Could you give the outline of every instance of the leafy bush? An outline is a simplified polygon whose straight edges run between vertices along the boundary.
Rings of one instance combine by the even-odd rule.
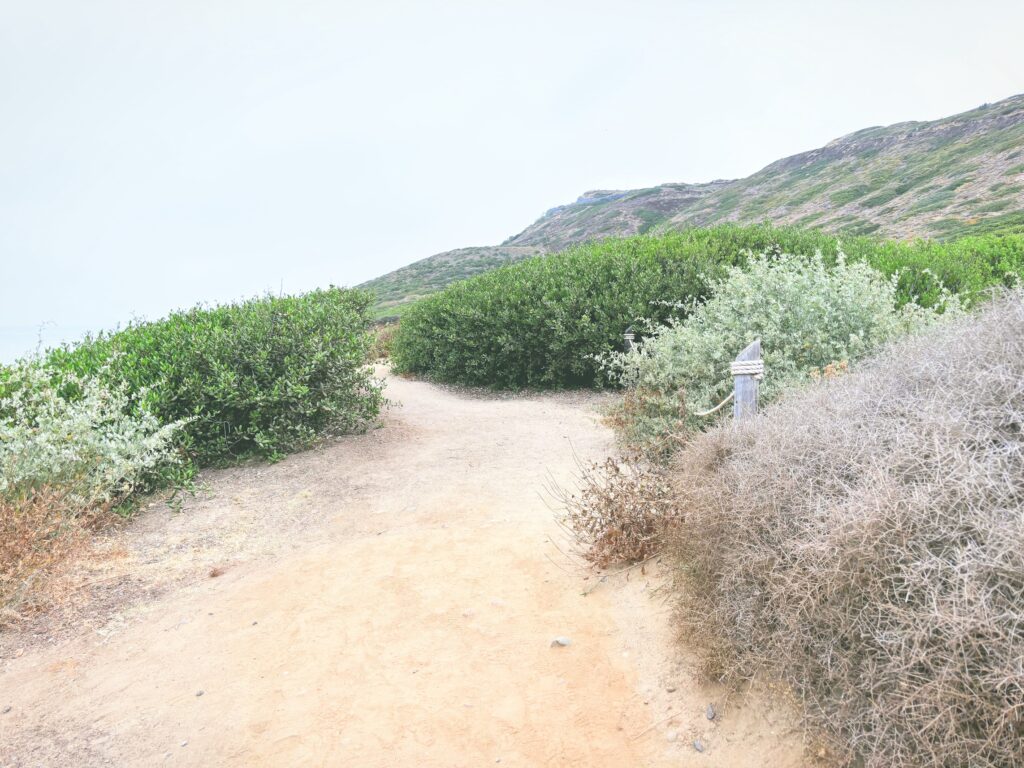
[[[182,430],[187,448],[200,464],[220,463],[254,455],[271,457],[307,446],[323,434],[358,430],[377,414],[382,403],[381,387],[366,364],[371,339],[367,310],[370,299],[364,292],[331,288],[296,297],[271,297],[230,305],[177,312],[162,321],[136,324],[111,335],[102,335],[75,346],[51,352],[48,363],[54,368],[81,376],[97,376],[136,395],[163,424],[186,420]]]
[[[609,348],[621,342],[623,332],[630,323],[651,313],[650,299],[665,295],[704,296],[707,290],[705,273],[716,265],[700,259],[676,257],[686,249],[682,236],[660,239],[640,237],[575,247],[555,256],[531,259],[458,283],[418,303],[405,313],[393,343],[392,358],[397,371],[424,373],[442,380],[465,384],[507,387],[561,387],[595,384],[598,380],[597,365],[585,352]]]
[[[831,735],[847,756],[868,766],[1024,765],[1024,671],[1024,523],[1021,518],[1024,472],[1024,299],[1017,293],[974,316],[907,340],[853,373],[814,386],[773,406],[755,420],[698,435],[677,455],[673,471],[678,517],[671,537],[679,622],[689,646],[699,650],[706,673],[735,682],[766,675],[787,680],[806,707],[808,721]]]
[[[834,265],[841,250],[851,263],[867,262],[887,276],[896,276],[895,297],[898,304],[916,303],[929,308],[943,301],[943,287],[961,294],[966,305],[977,299],[985,288],[1003,283],[1024,266],[1024,236],[970,238],[949,244],[883,242],[867,237],[834,237],[818,231],[788,227],[724,225],[706,229],[692,229],[657,237],[643,236],[578,245],[556,255],[534,258],[478,276],[423,299],[407,311],[395,339],[393,359],[396,371],[422,374],[453,383],[502,387],[561,387],[601,385],[604,380],[593,355],[621,348],[624,329],[642,320],[655,324],[685,317],[692,304],[709,296],[713,285],[729,266],[743,266],[751,253],[787,253],[808,256],[820,252],[825,265]]]
[[[698,229],[656,237],[641,236],[579,245],[555,255],[530,259],[453,285],[425,299],[406,312],[394,342],[393,359],[398,371],[422,373],[456,383],[505,387],[562,387],[603,383],[597,363],[589,354],[620,346],[625,328],[643,318],[664,320],[681,310],[662,303],[666,297],[682,301],[706,297],[711,279],[722,273],[724,266],[745,261],[747,249],[766,249],[782,242],[811,251],[829,239],[817,233],[789,228],[726,226]]]
[[[760,337],[766,374],[760,388],[761,402],[769,402],[785,389],[831,363],[855,361],[896,336],[934,321],[939,312],[912,303],[897,309],[897,284],[863,262],[849,264],[841,253],[832,267],[821,258],[788,255],[753,257],[744,269],[730,268],[727,276],[711,284],[712,298],[695,309],[687,319],[656,328],[642,345],[630,352],[606,355],[602,362],[616,382],[630,389],[623,407],[618,411],[615,423],[628,445],[660,447],[683,427],[701,424],[691,414],[712,409],[732,391],[733,384],[728,365],[746,345]],[[940,307],[948,312],[959,308],[956,299],[946,294]]]
[[[186,481],[197,463],[223,462],[252,454],[270,456],[307,445],[322,434],[357,429],[377,414],[382,402],[381,386],[366,363],[371,341],[366,311],[370,298],[364,293],[332,289],[292,298],[271,298],[211,309],[197,308],[50,352],[45,361],[29,361],[0,371],[0,620],[33,595],[33,584],[81,541],[85,526],[119,508],[124,512],[133,494],[161,485]]]
[[[117,504],[162,473],[172,472],[182,464],[176,438],[185,423],[178,421],[162,424],[145,402],[133,400],[124,385],[104,386],[100,376],[85,378],[64,372],[60,374],[37,363],[26,363],[4,370],[3,390],[8,394],[0,400],[0,496],[11,501],[28,498],[47,489],[60,493],[71,507],[84,510]],[[66,389],[74,390],[75,395],[67,396]]]
[[[987,288],[1015,285],[1024,273],[1024,235],[1001,236],[973,236],[945,242],[919,240],[911,243],[888,241],[872,243],[866,248],[862,242],[849,243],[844,239],[841,244],[853,260],[864,260],[888,276],[897,276],[897,297],[901,305],[911,301],[927,307],[942,303],[945,290],[959,295],[964,304],[969,306],[985,298]],[[856,246],[857,251],[850,250],[850,245]]]

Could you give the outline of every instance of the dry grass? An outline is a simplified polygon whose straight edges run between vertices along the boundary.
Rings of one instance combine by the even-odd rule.
[[[399,322],[389,322],[376,325],[372,330],[373,336],[373,340],[369,355],[369,360],[375,362],[390,359],[393,340],[399,326]]]
[[[605,568],[612,564],[638,562],[649,558],[660,549],[665,522],[673,515],[671,490],[663,470],[636,457],[620,460],[608,458],[603,464],[593,464],[583,467],[580,480],[582,490],[577,494],[560,493],[559,500],[564,510],[563,520],[581,546],[581,555],[597,567]]]
[[[27,614],[40,610],[45,605],[47,580],[70,557],[86,547],[90,530],[98,527],[112,517],[107,509],[99,509],[83,514],[65,493],[51,488],[44,488],[23,499],[6,499],[0,496],[0,628],[17,622]]]
[[[901,344],[854,373],[821,382],[739,427],[724,426],[692,440],[675,459],[673,484],[681,513],[670,534],[670,558],[675,567],[678,616],[687,642],[701,651],[705,672],[735,683],[760,675],[786,680],[804,702],[808,722],[822,729],[851,762],[871,766],[1007,766],[1024,764],[1024,301],[1015,293],[996,302],[980,315]]]
[[[685,400],[685,391],[680,389],[674,395],[643,387],[631,387],[626,389],[620,401],[606,412],[604,423],[615,431],[618,442],[631,457],[656,463],[663,463],[682,445],[693,430],[687,423],[687,410]],[[652,429],[651,423],[658,423],[658,427]]]

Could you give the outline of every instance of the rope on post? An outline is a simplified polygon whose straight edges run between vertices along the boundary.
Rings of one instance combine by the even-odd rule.
[[[694,412],[690,415],[696,417],[705,417],[715,414],[731,401],[737,401],[735,416],[736,421],[756,413],[757,409],[757,381],[763,378],[765,371],[764,363],[760,356],[760,341],[757,340],[742,351],[739,356],[741,358],[756,355],[756,359],[738,359],[730,363],[730,373],[732,377],[751,377],[742,381],[749,382],[741,387],[741,381],[735,382],[733,392],[717,405],[706,411]]]
[[[763,360],[759,360],[739,361],[735,361],[730,364],[730,373],[733,377],[744,375],[752,376],[756,379],[762,379],[765,371]],[[728,395],[725,399],[711,409],[704,411],[691,414],[696,417],[703,417],[711,415],[717,412],[734,399],[735,395],[735,391]]]
[[[627,353],[633,350],[635,346],[635,332],[632,326],[629,326],[623,334],[624,342],[624,346]]]
[[[732,376],[751,375],[759,379],[763,377],[765,370],[763,360],[759,360],[739,361],[735,361],[730,364],[730,372]]]
[[[761,356],[760,340],[756,339],[739,353],[729,367],[734,380],[734,422],[738,423],[756,415],[758,410],[758,393],[760,380],[764,374],[764,366]]]

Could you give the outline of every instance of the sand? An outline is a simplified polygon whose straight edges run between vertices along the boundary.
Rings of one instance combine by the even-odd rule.
[[[572,486],[579,460],[600,459],[613,450],[610,433],[600,422],[600,396],[572,394],[494,398],[391,377],[387,396],[398,402],[379,429],[265,465],[204,473],[203,490],[178,513],[159,503],[130,525],[105,537],[76,573],[81,596],[67,612],[0,637],[0,729],[0,766],[33,766],[796,766],[805,764],[802,738],[787,707],[764,692],[743,699],[697,682],[683,652],[673,642],[671,617],[656,589],[661,584],[657,563],[603,580],[579,564],[554,519],[552,485]],[[708,703],[717,708],[714,722],[705,717]]]

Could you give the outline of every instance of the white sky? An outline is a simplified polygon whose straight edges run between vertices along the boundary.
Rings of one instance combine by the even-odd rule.
[[[547,209],[595,188],[626,188],[744,176],[773,161],[866,126],[941,117],[1024,91],[1024,4],[1021,0],[793,2],[746,0],[590,2],[289,2],[0,0],[0,361],[31,347],[41,324],[46,342],[200,302],[218,302],[280,289],[296,292],[333,283],[351,285],[437,252],[461,246],[495,244],[523,228]]]

